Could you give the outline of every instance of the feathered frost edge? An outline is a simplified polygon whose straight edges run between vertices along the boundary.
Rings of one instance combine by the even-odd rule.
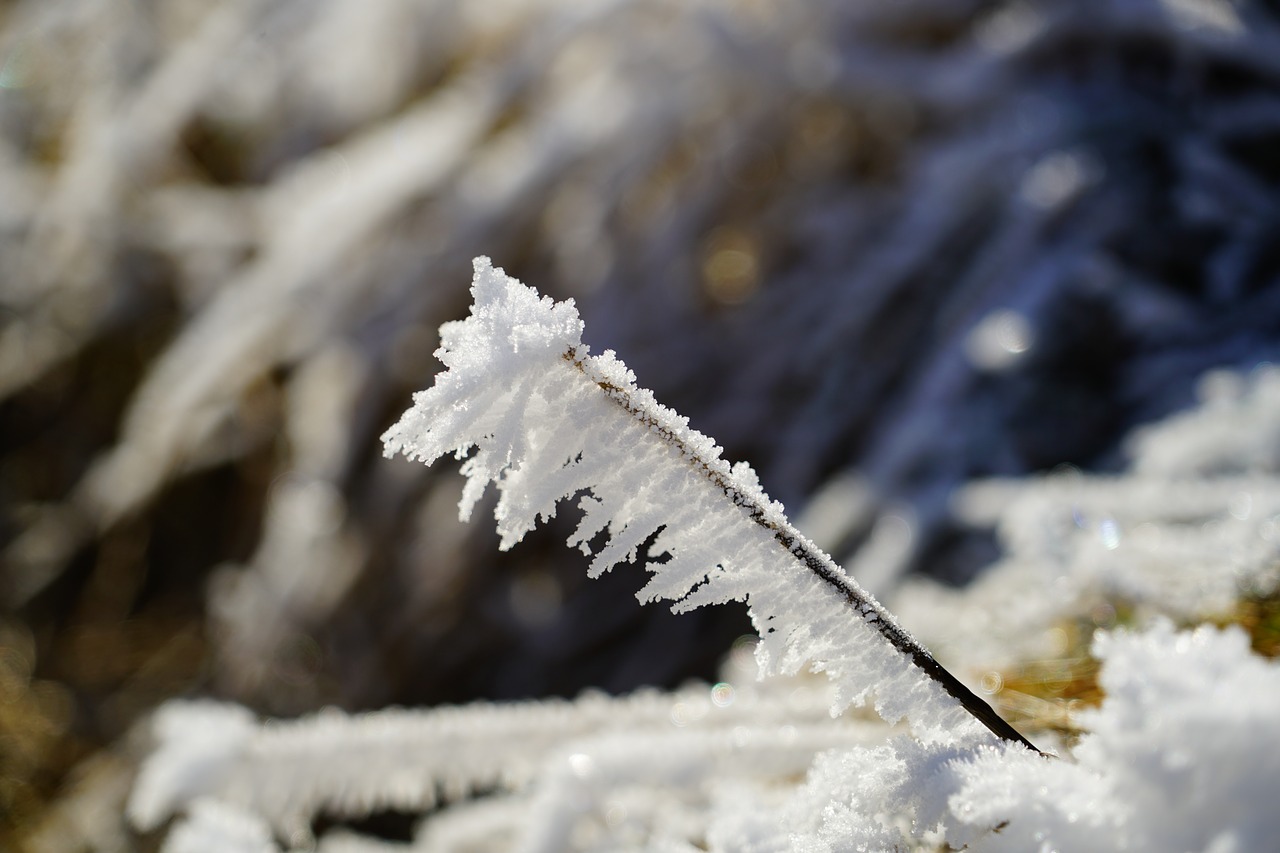
[[[442,325],[438,355],[447,368],[383,437],[386,456],[399,452],[430,464],[448,452],[465,461],[460,517],[466,520],[490,482],[499,491],[495,515],[503,549],[517,542],[542,519],[554,516],[559,501],[578,496],[583,518],[568,542],[594,557],[589,571],[593,576],[645,555],[652,578],[638,595],[643,600],[670,599],[677,610],[733,600],[745,601],[762,640],[756,650],[761,672],[795,673],[805,666],[827,672],[837,687],[833,714],[876,693],[875,710],[890,723],[906,717],[923,740],[995,736],[1032,746],[927,653],[878,602],[790,524],[781,505],[769,498],[746,462],[730,466],[713,440],[690,427],[688,419],[660,404],[611,350],[594,357],[580,340],[583,326],[572,300],[558,303],[510,277],[483,257],[474,260],[473,306],[467,319]]]

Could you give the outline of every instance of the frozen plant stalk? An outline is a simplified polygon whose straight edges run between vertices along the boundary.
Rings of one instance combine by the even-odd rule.
[[[827,672],[837,687],[833,715],[875,693],[875,709],[890,724],[906,717],[919,738],[929,741],[997,737],[1034,747],[930,656],[879,603],[789,523],[781,506],[764,493],[753,470],[745,462],[729,466],[712,440],[689,427],[687,419],[658,403],[611,350],[594,357],[581,342],[582,323],[572,302],[555,303],[478,257],[472,289],[474,303],[469,318],[441,326],[442,344],[436,354],[448,368],[383,437],[387,456],[400,452],[429,464],[450,451],[466,460],[461,469],[468,478],[459,507],[465,521],[490,481],[500,492],[495,514],[503,550],[518,542],[541,519],[553,517],[558,501],[581,493],[582,520],[568,542],[593,557],[588,574],[595,578],[620,562],[633,560],[646,541],[650,582],[637,594],[644,602],[668,598],[676,611],[734,600],[745,601],[761,640],[756,650],[761,672],[795,673],[804,665]]]

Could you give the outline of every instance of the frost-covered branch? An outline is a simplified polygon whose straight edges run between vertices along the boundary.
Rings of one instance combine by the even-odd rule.
[[[491,481],[500,491],[495,513],[503,549],[512,546],[542,518],[553,517],[559,500],[579,495],[583,517],[569,542],[594,557],[589,571],[594,577],[646,549],[652,578],[638,596],[643,600],[668,599],[677,611],[732,600],[746,601],[762,641],[756,652],[763,672],[795,673],[806,663],[829,674],[836,685],[835,713],[876,691],[876,710],[890,723],[907,716],[921,738],[943,740],[979,732],[975,721],[1000,738],[1032,746],[933,658],[879,603],[788,522],[781,506],[766,495],[748,464],[728,465],[712,440],[689,427],[688,420],[658,403],[611,350],[594,357],[581,342],[582,323],[572,303],[553,303],[479,258],[476,262],[471,317],[443,326],[439,357],[449,369],[383,437],[388,455],[400,452],[428,463],[451,451],[461,458],[476,450],[461,468],[468,478],[459,509],[465,520]]]
[[[575,700],[374,713],[350,718],[335,710],[302,720],[256,723],[244,708],[208,703],[170,703],[155,719],[160,746],[144,765],[134,791],[131,814],[145,828],[181,811],[164,844],[164,852],[307,850],[336,853],[478,850],[547,851],[594,849],[754,851],[967,849],[997,853],[1038,849],[1122,851],[1266,849],[1280,827],[1273,804],[1280,730],[1280,667],[1249,652],[1248,637],[1238,628],[1176,632],[1166,619],[1142,632],[1100,633],[1092,645],[1107,698],[1081,716],[1085,732],[1069,760],[1046,761],[1010,742],[925,742],[906,736],[889,737],[879,724],[826,719],[817,706],[792,701],[800,682],[775,682],[726,704],[705,688],[615,698],[592,695]],[[410,845],[394,844],[340,829],[312,839],[309,828],[319,814],[341,819],[393,807],[418,812],[479,786],[494,792],[488,797],[450,804],[422,824]]]

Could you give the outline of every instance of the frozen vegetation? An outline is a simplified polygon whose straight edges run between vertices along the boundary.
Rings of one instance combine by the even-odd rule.
[[[1280,835],[1280,666],[1256,655],[1241,627],[1177,629],[1169,615],[1188,621],[1226,615],[1242,596],[1275,597],[1279,506],[1272,503],[1277,474],[1248,453],[1204,441],[1225,424],[1280,441],[1274,419],[1280,376],[1267,367],[1223,398],[1136,436],[1133,472],[1107,479],[1074,474],[1018,483],[977,484],[959,498],[973,523],[996,523],[1008,556],[964,591],[919,590],[904,603],[953,661],[997,695],[999,676],[1094,607],[1132,608],[1129,627],[1098,631],[1082,653],[1097,661],[1098,707],[1047,703],[1061,718],[1027,716],[1024,726],[1073,734],[1052,756],[978,726],[906,650],[888,641],[898,622],[791,527],[746,465],[728,466],[713,443],[651,397],[611,352],[592,357],[580,343],[582,325],[573,306],[540,296],[477,259],[470,317],[442,327],[441,359],[448,368],[384,437],[387,449],[429,462],[455,452],[469,478],[459,508],[464,521],[490,482],[501,494],[493,510],[505,549],[575,496],[582,516],[570,541],[594,556],[593,575],[646,554],[651,579],[637,597],[674,599],[676,609],[745,599],[762,640],[754,646],[761,686],[731,657],[718,684],[661,694],[344,716],[332,711],[298,722],[261,724],[237,706],[175,702],[156,715],[157,751],[144,765],[129,807],[135,822],[148,830],[178,811],[165,851],[240,850],[309,849],[317,814],[358,815],[381,809],[430,812],[405,850],[698,850],[1250,851],[1264,849]],[[344,832],[321,837],[323,850],[390,850],[394,845]],[[841,712],[870,692],[884,722],[910,721],[910,733]]]
[[[413,836],[426,849],[763,849],[786,844],[1047,849],[1266,849],[1264,799],[1276,797],[1272,701],[1280,383],[1264,363],[1280,361],[1280,18],[1264,0],[483,0],[10,0],[0,3],[0,844],[45,853],[171,847],[372,849]],[[829,551],[861,601],[880,603],[953,674],[1056,760],[959,736],[932,684],[871,640],[888,615],[833,635],[839,616],[769,594],[748,602],[758,624],[814,622],[807,636],[774,631],[759,652],[782,674],[755,684],[742,634],[751,627],[740,603],[672,613],[632,600],[648,575],[628,564],[589,582],[584,557],[562,546],[578,522],[579,493],[503,553],[491,524],[458,524],[459,492],[485,516],[503,499],[502,536],[513,541],[557,495],[602,483],[519,477],[494,446],[457,465],[382,460],[379,437],[437,372],[438,328],[466,316],[471,258],[482,255],[558,300],[575,299],[593,353],[613,347],[654,395],[720,444],[735,492],[785,502],[804,550]],[[632,553],[664,564],[646,598],[748,598],[764,567],[709,551],[731,535],[696,513],[640,505],[667,492],[659,481],[603,485],[592,521],[633,517],[631,534],[582,536],[598,570]],[[598,440],[551,406],[565,448]],[[862,698],[912,727],[893,730],[855,708],[826,716]],[[509,412],[513,388],[463,389]],[[836,679],[805,673],[806,654]]]

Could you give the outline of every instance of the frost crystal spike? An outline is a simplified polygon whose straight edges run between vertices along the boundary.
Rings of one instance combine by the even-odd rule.
[[[588,572],[594,578],[621,562],[634,560],[645,543],[651,580],[637,595],[643,600],[670,599],[676,611],[733,600],[745,601],[761,640],[756,650],[761,672],[795,673],[804,665],[827,672],[837,688],[833,713],[864,702],[874,689],[876,711],[890,723],[906,717],[917,735],[928,742],[993,735],[1035,748],[944,668],[869,594],[788,522],[781,506],[766,495],[748,464],[728,465],[712,440],[689,427],[687,419],[658,403],[611,350],[594,357],[581,342],[582,323],[572,301],[555,303],[478,257],[471,291],[474,302],[468,319],[443,325],[437,356],[448,368],[383,437],[386,455],[401,453],[429,464],[448,452],[456,454],[468,479],[459,507],[465,521],[490,482],[499,493],[495,514],[502,549],[510,548],[541,519],[552,517],[560,500],[581,494],[582,519],[568,542],[594,558]]]

